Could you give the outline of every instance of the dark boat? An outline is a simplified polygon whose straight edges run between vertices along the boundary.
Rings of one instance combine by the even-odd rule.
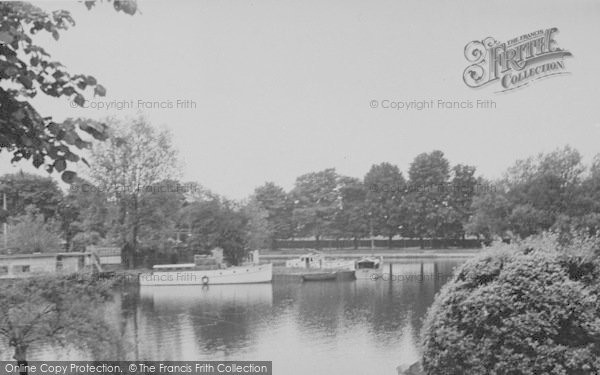
[[[319,273],[314,273],[304,274],[302,277],[303,281],[327,281],[336,280],[337,277],[336,272],[317,272]]]

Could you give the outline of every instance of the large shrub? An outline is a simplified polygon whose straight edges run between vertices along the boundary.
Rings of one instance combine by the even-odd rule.
[[[596,254],[597,242],[576,238],[562,246],[555,235],[545,235],[534,239],[511,245],[496,245],[476,258],[468,261],[456,270],[452,281],[445,285],[428,312],[422,332],[423,358],[422,363],[425,374],[566,374],[600,374],[600,265]]]

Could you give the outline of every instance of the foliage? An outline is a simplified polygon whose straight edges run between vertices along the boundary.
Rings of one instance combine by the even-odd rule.
[[[51,60],[50,54],[43,48],[35,43],[34,38],[39,32],[47,32],[58,41],[61,32],[76,24],[68,11],[60,10],[49,13],[29,3],[23,2],[1,2],[0,7],[0,109],[0,151],[4,150],[12,153],[12,163],[23,159],[30,160],[36,168],[43,167],[49,173],[57,171],[65,182],[71,182],[75,176],[74,172],[67,170],[67,162],[86,161],[76,154],[75,149],[83,149],[90,146],[90,142],[81,137],[83,133],[95,139],[105,140],[107,128],[105,124],[90,120],[80,119],[67,119],[61,124],[39,114],[29,101],[40,92],[51,97],[64,97],[80,106],[84,106],[86,91],[92,91],[93,95],[104,96],[107,90],[92,76],[83,74],[71,74],[61,62]],[[134,1],[114,1],[114,6],[117,11],[134,14],[137,8]],[[85,4],[91,9],[93,1]]]
[[[577,229],[585,230],[590,234],[596,233],[600,227],[600,172],[599,156],[597,156],[588,173],[581,161],[581,156],[578,151],[567,146],[548,153],[518,161],[508,170],[503,179],[497,182],[498,191],[480,194],[474,198],[473,207],[474,213],[466,226],[469,232],[489,238],[496,236],[524,238],[551,229],[566,231]]]
[[[478,189],[486,189],[491,186],[481,179],[478,181],[475,177],[476,168],[472,166],[458,164],[452,168],[452,177],[448,187],[448,206],[452,209],[444,231],[447,236],[458,238],[465,236],[465,226],[471,216],[474,212],[472,206],[474,197]]]
[[[108,121],[111,126],[111,136],[107,141],[95,144],[92,150],[91,179],[100,191],[106,194],[108,200],[115,202],[118,211],[116,221],[119,244],[134,254],[137,250],[140,232],[144,219],[147,215],[143,208],[144,202],[161,203],[160,199],[153,199],[153,195],[146,192],[153,186],[171,178],[176,170],[176,153],[172,145],[171,134],[165,130],[158,131],[149,124],[144,117],[140,116],[127,123],[121,122],[113,119]]]
[[[600,372],[600,262],[598,256],[600,241],[596,238],[576,236],[563,243],[557,234],[545,234],[511,245],[498,244],[488,251],[460,266],[455,272],[454,278],[444,286],[428,312],[422,333],[423,347],[423,368],[427,374],[594,374]]]
[[[275,239],[287,238],[291,237],[293,233],[292,213],[293,205],[287,193],[280,187],[271,182],[268,182],[263,185],[256,188],[251,199],[261,209],[265,211],[266,215],[265,219],[267,227],[263,229],[268,235],[270,243],[267,246],[274,247],[276,243]]]
[[[95,186],[89,182],[77,176],[69,188],[69,192],[60,203],[58,207],[58,214],[61,232],[66,242],[68,250],[80,251],[84,250],[86,245],[98,244],[101,238],[106,237],[112,225],[110,218],[114,216],[114,205],[109,202],[105,194]]]
[[[339,178],[339,199],[340,203],[337,207],[332,225],[332,232],[336,237],[351,238],[355,240],[355,248],[357,239],[365,237],[369,232],[369,219],[367,203],[367,191],[364,185],[359,179],[343,176]]]
[[[13,174],[6,174],[0,177],[0,193],[6,193],[8,217],[13,217],[24,215],[26,207],[31,205],[36,207],[41,213],[45,219],[56,218],[59,205],[63,197],[63,193],[59,188],[56,182],[50,177],[43,177],[27,173],[21,171]]]
[[[367,190],[366,195],[366,208],[369,219],[369,225],[372,226],[373,234],[386,236],[391,240],[392,237],[401,232],[401,228],[406,225],[406,207],[404,199],[406,194],[406,182],[398,167],[389,163],[382,163],[378,165],[373,165],[364,178],[364,185]]]
[[[445,237],[445,223],[449,222],[452,208],[448,206],[449,192],[447,188],[449,177],[449,163],[441,151],[436,150],[429,153],[423,153],[417,156],[411,164],[409,170],[409,193],[407,198],[408,224],[410,235],[420,238],[426,238]]]
[[[247,242],[247,229],[248,219],[242,210],[239,210],[232,202],[221,199],[211,199],[213,200],[191,203],[186,209],[191,225],[192,237],[189,243],[191,247],[201,252],[208,253],[212,248],[219,247],[223,249],[225,258],[230,264],[237,265],[243,260],[246,254]]]
[[[143,190],[140,196],[139,205],[140,219],[139,223],[140,227],[139,234],[142,243],[146,246],[161,250],[164,250],[172,240],[177,229],[177,225],[180,211],[183,206],[185,199],[182,186],[178,181],[172,180],[164,180],[149,186]]]
[[[272,222],[269,221],[269,212],[258,202],[254,199],[251,199],[244,207],[243,212],[248,221],[247,226],[247,232],[248,246],[251,250],[268,248],[273,246],[275,236]]]
[[[33,206],[27,206],[26,213],[11,220],[9,227],[8,244],[12,253],[18,253],[29,254],[37,252],[58,252],[61,248],[60,238],[52,221],[45,221],[43,215]]]
[[[330,232],[336,209],[338,205],[338,176],[335,169],[328,169],[321,171],[302,175],[297,178],[291,194],[294,203],[293,216],[298,236],[314,236],[318,242],[320,238]]]
[[[15,350],[14,358],[20,363],[27,363],[27,350],[32,344],[43,345],[75,345],[79,348],[96,348],[113,344],[105,342],[109,337],[110,328],[103,317],[102,304],[110,298],[109,285],[104,282],[53,276],[40,276],[34,277],[5,280],[0,291],[0,339]]]

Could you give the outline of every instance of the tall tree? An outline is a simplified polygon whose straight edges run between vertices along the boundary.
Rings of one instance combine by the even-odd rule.
[[[356,178],[341,176],[339,179],[339,191],[340,203],[337,208],[332,225],[335,233],[342,237],[353,239],[355,250],[358,246],[358,240],[366,236],[369,232],[369,224],[368,207],[366,203],[367,190],[362,182]]]
[[[417,156],[411,164],[409,170],[409,192],[408,196],[409,226],[411,234],[421,240],[421,246],[424,246],[423,239],[427,237],[431,238],[444,237],[445,224],[449,219],[452,211],[448,204],[449,194],[448,190],[449,170],[449,163],[441,151],[436,150],[429,153],[423,153]]]
[[[448,195],[448,204],[450,208],[450,219],[446,224],[447,228],[445,231],[447,235],[456,238],[465,238],[465,226],[473,213],[472,208],[473,199],[476,193],[476,189],[486,189],[491,187],[482,180],[478,181],[475,177],[475,167],[460,164],[452,167],[452,177],[448,187],[449,191]]]
[[[511,204],[507,197],[503,187],[499,182],[495,182],[492,189],[487,189],[479,190],[474,197],[471,207],[472,212],[473,212],[465,226],[465,231],[470,234],[473,234],[484,239],[489,242],[496,237],[505,238],[509,227],[508,220],[511,210]]]
[[[384,236],[388,238],[388,247],[391,247],[393,237],[402,232],[406,223],[406,215],[404,201],[406,190],[406,182],[398,167],[389,163],[380,163],[382,164],[372,166],[365,176],[364,180],[364,184],[367,190],[366,199],[367,207],[370,223],[374,234]]]
[[[139,198],[139,204],[138,206],[140,219],[139,224],[139,236],[143,239],[142,243],[148,248],[164,250],[174,244],[176,237],[177,225],[181,209],[185,202],[185,188],[179,181],[173,180],[164,180],[143,188]]]
[[[58,211],[61,232],[66,242],[67,249],[74,251],[84,251],[88,245],[95,245],[101,242],[107,235],[112,227],[111,221],[114,217],[115,208],[113,203],[108,200],[106,194],[90,182],[77,176],[74,181],[69,187],[69,192],[59,204]]]
[[[513,207],[509,220],[511,229],[516,235],[523,237],[546,230],[550,229],[557,220],[560,215],[576,215],[578,189],[584,168],[581,162],[581,156],[578,151],[567,146],[549,153],[518,161],[507,172],[504,178],[507,189],[507,196]]]
[[[116,202],[119,210],[117,222],[119,226],[120,242],[124,249],[122,253],[127,260],[127,265],[132,265],[133,257],[138,248],[138,239],[142,223],[141,198],[145,189],[166,179],[172,178],[176,171],[176,153],[172,145],[170,132],[164,130],[158,131],[150,125],[144,117],[140,116],[134,119],[129,123],[123,123],[113,119],[109,121],[111,128],[111,137],[105,142],[95,144],[92,150],[91,177],[96,186],[108,194],[108,197]]]
[[[268,228],[264,228],[269,232],[269,247],[276,248],[276,239],[282,239],[289,238],[293,235],[292,218],[293,203],[284,189],[271,182],[268,182],[263,185],[256,188],[251,199],[258,207],[265,211],[266,215],[265,219]]]
[[[225,258],[230,264],[237,265],[245,258],[248,238],[247,235],[247,229],[248,217],[232,202],[227,200],[215,198],[211,200],[195,202],[186,207],[186,214],[191,221],[192,231],[192,237],[190,241],[190,246],[199,252],[208,253],[212,248],[219,247],[223,249]]]
[[[320,246],[320,240],[324,235],[331,234],[331,227],[338,203],[338,176],[335,169],[326,169],[322,171],[310,173],[299,176],[296,180],[295,185],[291,193],[294,203],[293,216],[298,236],[314,236],[318,249]]]

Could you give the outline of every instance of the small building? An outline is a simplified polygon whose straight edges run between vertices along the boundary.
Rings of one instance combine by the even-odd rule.
[[[64,274],[69,274],[81,272],[101,271],[98,259],[94,254],[87,252],[70,252],[66,253],[40,253],[26,254],[0,255],[0,279],[6,279],[53,273]]]

